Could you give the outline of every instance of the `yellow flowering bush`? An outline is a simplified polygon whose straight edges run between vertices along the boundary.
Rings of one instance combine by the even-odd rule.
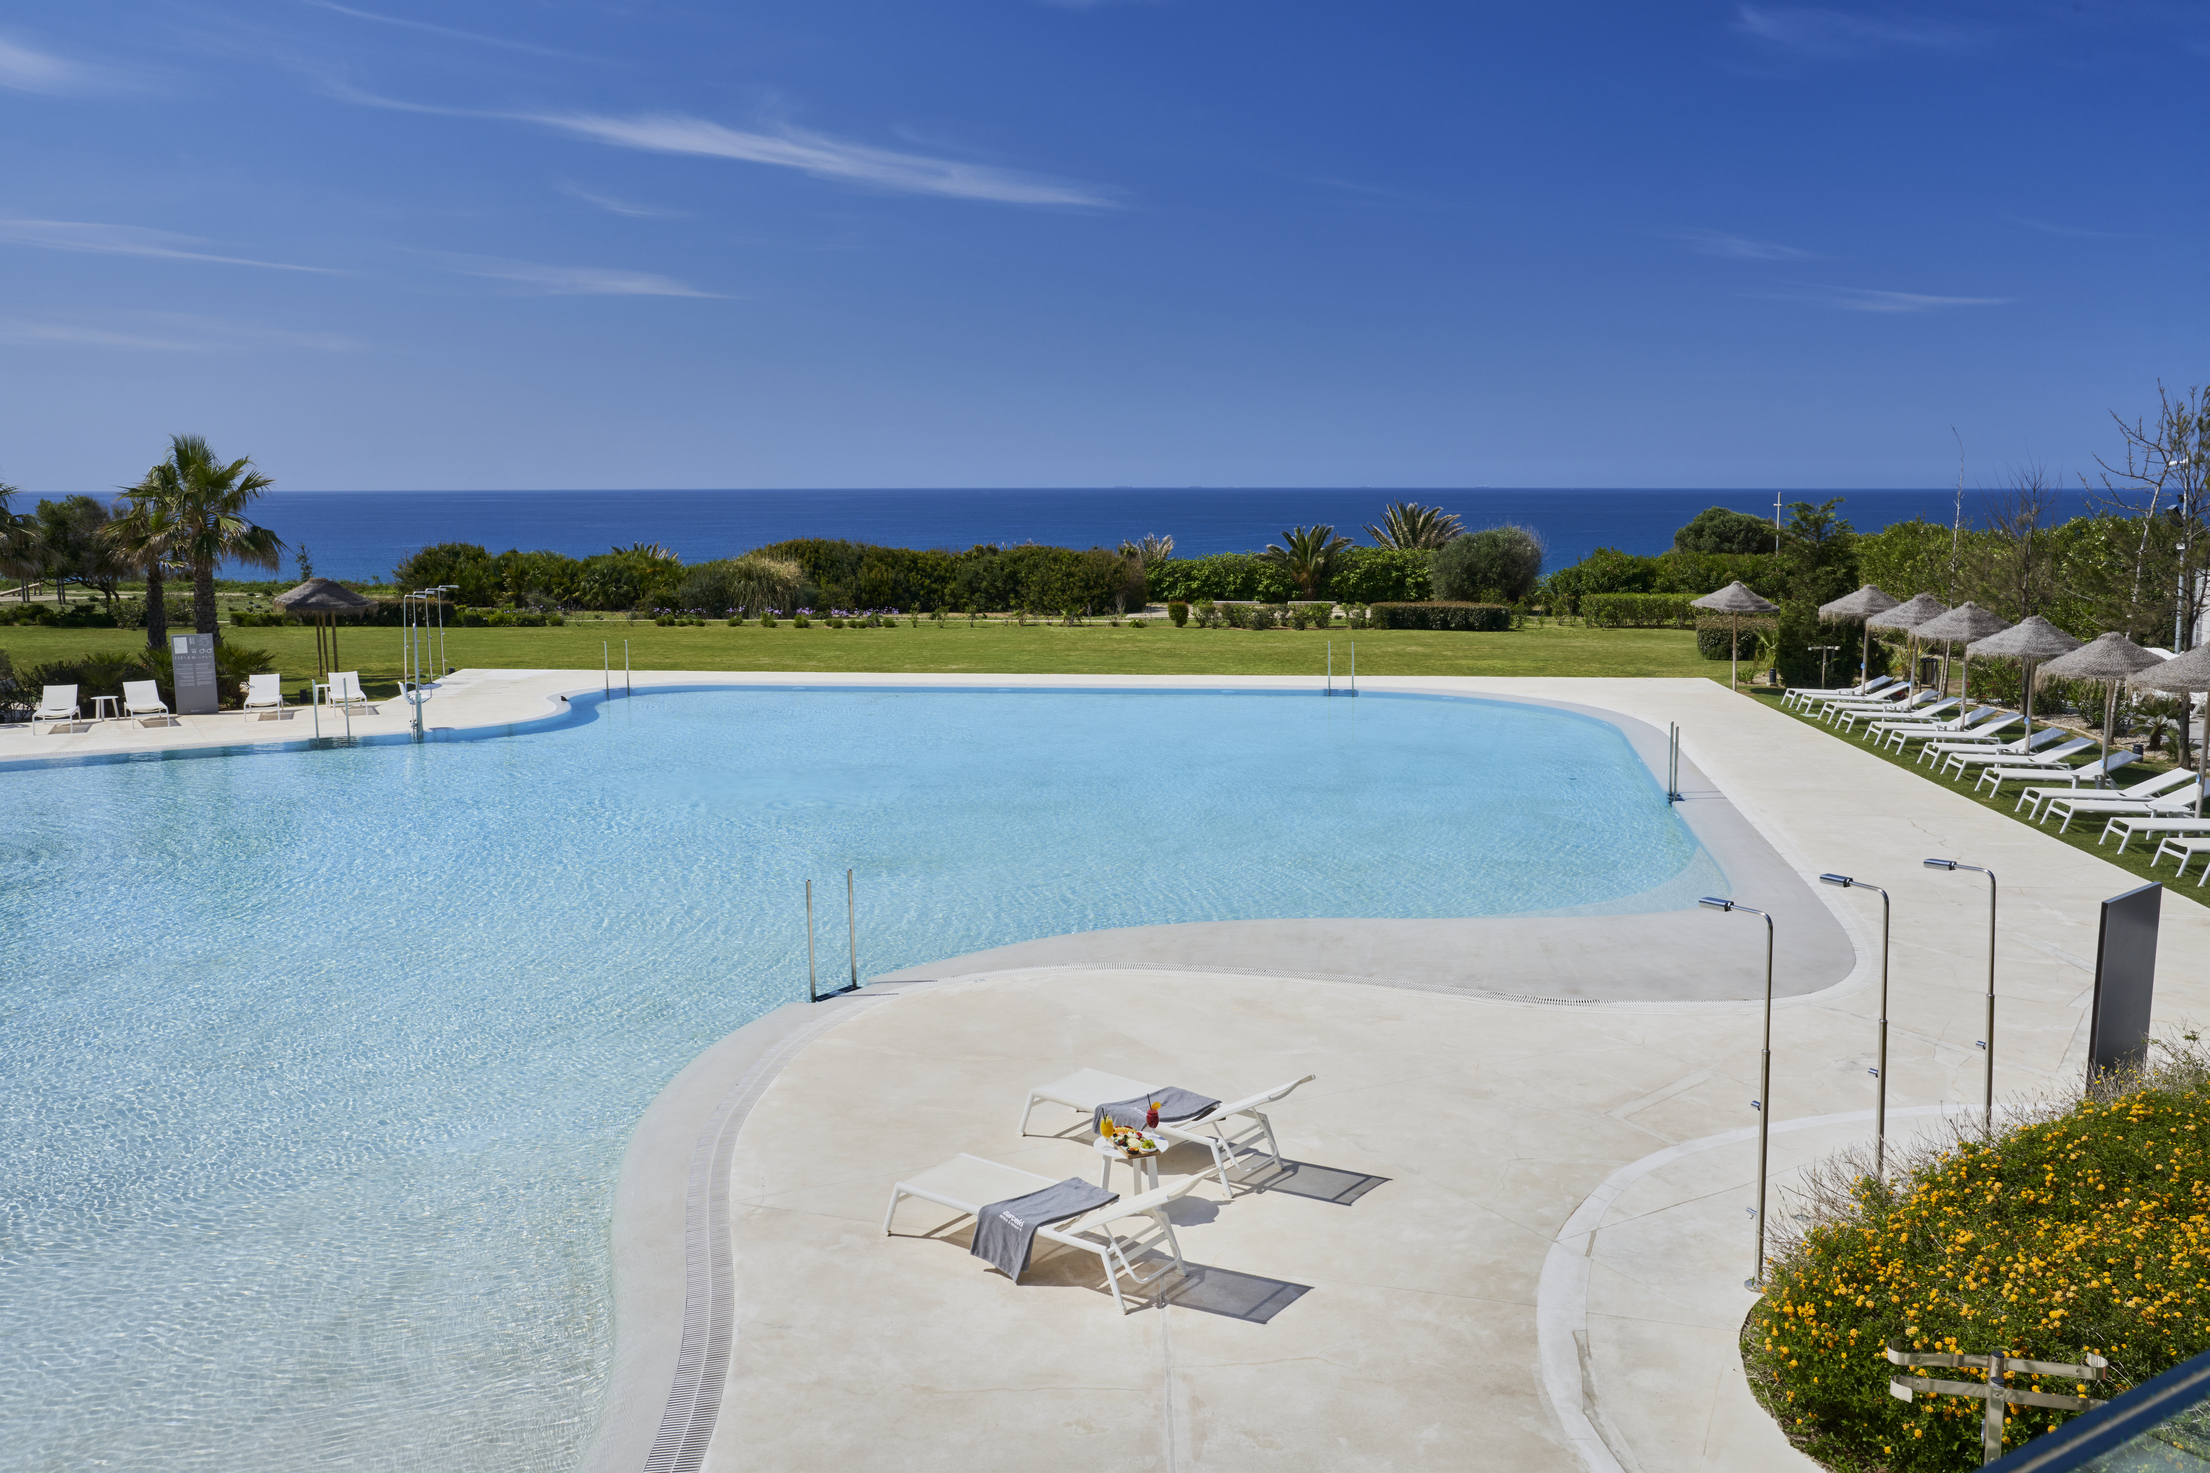
[[[1766,1292],[1744,1325],[1744,1360],[1754,1389],[1800,1448],[1832,1468],[1852,1470],[1960,1470],[1979,1466],[1984,1403],[1972,1398],[1921,1395],[1910,1404],[1890,1396],[1890,1376],[1984,1379],[1972,1369],[1903,1370],[1884,1359],[1883,1349],[2006,1354],[2077,1365],[2093,1350],[2112,1362],[2101,1387],[2013,1373],[2011,1386],[2108,1398],[2210,1347],[2210,1094],[2162,1083],[2104,1099],[2091,1098],[2052,1118],[1949,1147],[1880,1186],[1864,1174],[1770,1263]],[[2006,1423],[2005,1446],[2014,1447],[2075,1414],[2012,1406]]]

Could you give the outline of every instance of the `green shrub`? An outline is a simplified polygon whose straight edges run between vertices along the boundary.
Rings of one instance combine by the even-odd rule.
[[[1167,608],[1169,619],[1176,628],[1186,627],[1190,613],[1189,604],[1181,599],[1168,602]]]
[[[281,627],[292,622],[291,617],[279,611],[256,612],[252,611],[235,611],[229,616],[232,626],[241,628],[260,627]],[[188,614],[182,623],[188,624],[192,621]],[[143,627],[142,616],[139,627]]]
[[[1377,547],[1346,549],[1339,554],[1326,590],[1339,602],[1346,604],[1380,601],[1423,601],[1432,596],[1430,569],[1431,554],[1424,550]]]
[[[1508,630],[1512,625],[1512,610],[1505,605],[1442,601],[1420,603],[1380,602],[1368,606],[1367,619],[1372,627],[1448,631],[1492,632]]]
[[[1978,1466],[1982,1402],[1969,1398],[1922,1395],[1909,1404],[1890,1398],[1884,1346],[2078,1363],[2091,1350],[2112,1363],[2098,1397],[2120,1393],[2210,1347],[2210,1217],[2210,1097],[2203,1088],[2210,1062],[2192,1048],[2177,1051],[2120,1095],[2086,1099],[2047,1118],[1982,1138],[1966,1137],[1902,1170],[1891,1169],[1885,1190],[1871,1180],[1868,1161],[1842,1157],[1812,1179],[1813,1224],[1772,1257],[1766,1291],[1744,1327],[1745,1361],[1753,1387],[1799,1447],[1835,1469],[1928,1473]],[[2016,1446],[2076,1414],[2022,1406],[2006,1426],[2006,1446]],[[2075,1383],[2019,1375],[2017,1386],[2074,1394]],[[1971,1380],[1974,1372],[1934,1371],[1936,1377]]]
[[[792,622],[795,628],[803,629],[810,627],[811,621],[806,613],[801,612],[794,615]]]
[[[1434,598],[1449,601],[1472,600],[1510,604],[1521,602],[1531,595],[1540,583],[1543,560],[1542,541],[1528,528],[1506,525],[1458,536],[1432,554],[1431,576]]]
[[[1590,626],[1605,628],[1691,627],[1695,619],[1688,595],[1657,593],[1603,593],[1583,595],[1580,600],[1580,614]]]

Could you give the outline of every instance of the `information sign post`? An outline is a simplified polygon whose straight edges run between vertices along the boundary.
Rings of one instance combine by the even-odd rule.
[[[172,667],[176,702],[175,709],[178,714],[212,714],[219,710],[214,635],[194,633],[172,636]]]

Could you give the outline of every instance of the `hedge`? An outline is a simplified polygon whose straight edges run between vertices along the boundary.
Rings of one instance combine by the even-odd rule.
[[[1690,627],[1694,619],[1690,595],[1669,593],[1588,593],[1580,597],[1580,612],[1587,624],[1594,627],[1613,628]]]
[[[1368,621],[1373,627],[1384,628],[1482,632],[1504,631],[1511,628],[1512,610],[1505,605],[1441,601],[1419,603],[1382,602],[1369,605]]]

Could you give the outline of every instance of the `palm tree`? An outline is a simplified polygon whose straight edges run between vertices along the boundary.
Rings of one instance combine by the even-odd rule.
[[[175,434],[165,467],[175,478],[173,547],[178,561],[190,567],[193,583],[196,630],[206,635],[218,632],[214,584],[216,568],[226,560],[271,570],[278,568],[285,544],[270,530],[253,524],[244,513],[272,481],[251,468],[250,459],[221,463],[202,436]]]
[[[43,554],[34,517],[13,513],[9,505],[19,488],[0,481],[0,572],[28,580],[41,570]],[[27,598],[27,581],[23,593]]]
[[[1350,538],[1336,536],[1331,525],[1292,528],[1284,532],[1284,545],[1269,545],[1258,557],[1283,569],[1307,599],[1316,598],[1331,574],[1337,555],[1351,545]]]
[[[1426,507],[1410,502],[1398,502],[1387,505],[1381,524],[1367,524],[1364,529],[1380,546],[1407,551],[1440,549],[1463,532],[1461,518],[1438,507]]]
[[[1175,543],[1172,535],[1148,534],[1139,541],[1122,540],[1119,549],[1121,556],[1134,559],[1147,571],[1154,563],[1172,558]]]
[[[118,553],[146,579],[146,629],[148,650],[164,650],[167,638],[165,580],[176,561],[178,484],[175,464],[165,462],[152,468],[137,486],[123,488],[126,505],[103,531]]]

